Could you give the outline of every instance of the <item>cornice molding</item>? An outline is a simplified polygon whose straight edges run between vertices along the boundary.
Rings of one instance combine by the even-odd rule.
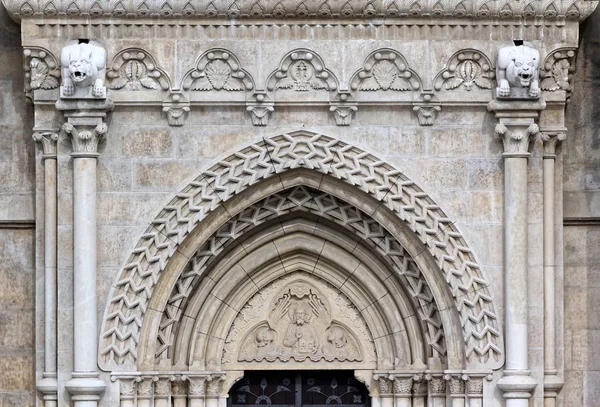
[[[375,19],[408,20],[416,18],[430,18],[435,21],[463,19],[488,21],[499,19],[530,19],[531,24],[538,24],[546,21],[561,24],[566,20],[582,21],[592,13],[599,1],[583,0],[535,0],[483,1],[465,2],[461,0],[449,0],[434,2],[426,0],[310,0],[298,1],[264,0],[259,2],[250,0],[190,0],[144,1],[128,2],[100,0],[94,1],[77,0],[73,1],[21,0],[1,0],[11,16],[16,22],[26,19],[41,20],[56,17],[67,20],[81,18],[98,20],[107,19],[167,19],[256,20],[263,19],[278,22],[284,20],[324,20],[343,21],[349,19],[371,20]]]

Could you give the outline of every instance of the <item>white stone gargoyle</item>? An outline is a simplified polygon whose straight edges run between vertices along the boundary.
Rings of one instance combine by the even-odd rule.
[[[60,94],[61,98],[103,99],[106,98],[106,89],[104,85],[106,73],[106,51],[100,44],[94,41],[84,42],[80,41],[71,41],[61,50],[61,65],[62,83],[60,89]]]
[[[529,42],[522,42],[519,43],[515,41],[515,45],[505,46],[498,50],[497,67],[497,71],[496,75],[498,80],[497,97],[502,98],[523,98],[521,97],[536,99],[540,97],[539,76],[539,69],[540,53]],[[524,89],[520,93],[518,89]],[[512,88],[516,92],[511,92]]]

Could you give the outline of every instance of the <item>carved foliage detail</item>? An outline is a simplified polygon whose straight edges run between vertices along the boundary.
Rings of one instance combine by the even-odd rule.
[[[56,89],[59,85],[60,79],[60,70],[56,58],[45,49],[34,47],[29,47],[24,49],[24,68],[26,80],[25,83],[25,91],[27,95],[32,91],[38,89]]]
[[[465,49],[453,55],[448,62],[444,70],[439,73],[434,80],[434,87],[436,91],[459,89],[470,91],[475,88],[486,89],[492,89],[492,81],[495,76],[490,60],[482,53],[476,50],[470,49]]]
[[[563,90],[569,92],[572,90],[572,80],[575,67],[575,48],[561,48],[551,53],[546,57],[543,68],[541,84],[540,86],[542,90],[551,91]]]
[[[200,56],[195,69],[188,73],[183,80],[183,89],[187,90],[204,91],[237,91],[252,90],[254,87],[254,83],[248,72],[242,69],[238,60],[231,52],[223,49],[211,49]]]
[[[338,88],[338,82],[332,72],[325,68],[323,60],[315,52],[305,49],[298,49],[286,55],[280,64],[279,68],[271,74],[267,80],[267,89],[270,91],[281,90],[292,90],[298,92],[317,91],[321,90],[334,91]]]
[[[170,82],[167,75],[162,69],[158,68],[154,59],[144,50],[134,48],[130,48],[122,51],[114,58],[110,69],[107,73],[108,83],[108,87],[113,90],[128,90],[132,91],[149,90],[168,90],[170,87]]]
[[[365,61],[362,69],[356,73],[351,80],[351,89],[354,91],[407,91],[420,89],[421,85],[420,80],[416,73],[409,68],[406,59],[400,54],[394,50],[390,49],[381,49],[370,54]]]

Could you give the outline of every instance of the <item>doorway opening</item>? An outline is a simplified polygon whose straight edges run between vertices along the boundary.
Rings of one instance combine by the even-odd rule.
[[[244,407],[262,405],[274,407],[324,407],[328,406],[351,407],[371,407],[371,401],[366,387],[356,379],[352,370],[295,371],[247,371],[242,379],[234,385],[230,391],[228,401],[228,407]]]

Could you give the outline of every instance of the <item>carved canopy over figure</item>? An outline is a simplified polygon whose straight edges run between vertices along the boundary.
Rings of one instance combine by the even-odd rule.
[[[61,50],[61,59],[62,81],[60,92],[61,98],[97,98],[101,99],[106,98],[106,89],[104,85],[106,73],[106,51],[101,45],[94,41],[85,42],[77,41],[71,41]]]
[[[500,98],[532,98],[536,99],[540,97],[539,76],[539,69],[540,53],[529,42],[515,41],[515,45],[505,46],[498,50],[497,71],[497,78],[498,82],[497,95]],[[516,89],[526,89],[527,93],[521,93]]]

